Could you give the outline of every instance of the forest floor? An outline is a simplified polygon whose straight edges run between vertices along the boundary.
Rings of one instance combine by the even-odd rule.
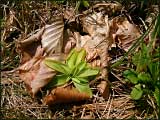
[[[30,1],[25,1],[19,2],[17,1],[5,3],[0,3],[3,16],[1,19],[1,72],[1,118],[6,119],[14,119],[12,118],[21,119],[69,119],[139,119],[158,119],[159,111],[153,96],[149,97],[144,96],[143,99],[137,100],[133,100],[130,94],[133,87],[133,84],[126,82],[123,73],[129,67],[136,68],[130,63],[130,56],[125,57],[125,53],[129,52],[129,47],[133,46],[132,35],[137,39],[141,36],[143,36],[151,24],[153,20],[150,16],[156,16],[158,12],[158,2],[150,2],[146,3],[145,1],[131,2],[133,1],[128,2],[120,1],[120,3],[114,2],[104,2],[99,1],[95,2],[75,2],[59,1],[55,2],[51,1],[40,2]],[[114,29],[109,33],[114,32],[115,38],[113,37],[115,41],[111,44],[122,45],[120,46],[112,47],[112,45],[107,49],[108,59],[108,66],[111,66],[124,56],[126,61],[129,63],[124,63],[112,68],[107,67],[108,71],[107,78],[110,83],[109,90],[109,94],[106,100],[100,92],[101,91],[97,91],[96,85],[91,86],[94,92],[92,98],[84,101],[55,104],[50,106],[43,104],[42,98],[33,98],[29,93],[24,81],[21,78],[20,73],[15,69],[21,66],[22,59],[21,52],[17,52],[17,41],[27,38],[35,33],[35,31],[41,29],[44,25],[54,23],[54,18],[52,17],[63,13],[65,23],[73,23],[63,27],[65,27],[70,30],[74,29],[73,31],[79,32],[83,36],[82,34],[87,34],[81,28],[83,23],[79,24],[75,18],[81,14],[89,15],[93,12],[88,10],[90,8],[108,15],[108,21],[114,23],[114,18],[116,23],[109,29]],[[132,23],[135,31],[125,31]],[[126,22],[116,21],[119,16],[123,18],[121,20]],[[90,34],[94,33],[92,37],[96,36],[94,32],[88,30]],[[127,41],[132,40],[128,47]],[[122,34],[123,30],[128,33]],[[135,36],[129,32],[135,33]],[[137,27],[140,32],[137,32]],[[134,55],[134,50],[131,51]],[[126,35],[132,36],[130,38]]]

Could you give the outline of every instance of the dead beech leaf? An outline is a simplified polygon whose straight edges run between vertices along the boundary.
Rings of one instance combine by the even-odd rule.
[[[111,38],[110,37],[110,29],[109,25],[108,16],[106,15],[104,16],[101,12],[97,12],[99,13],[96,13],[89,15],[84,18],[83,19],[83,26],[87,33],[88,31],[89,35],[84,36],[80,36],[80,40],[82,44],[80,45],[85,48],[87,52],[88,53],[87,58],[91,60],[91,59],[96,57],[93,56],[93,52],[96,48],[98,54],[96,56],[99,56],[100,58],[101,71],[103,79],[106,79],[107,77],[107,73],[106,69],[108,62],[108,50],[112,43],[113,42]],[[98,62],[97,66],[99,64]]]
[[[115,18],[112,20],[111,21],[111,26],[110,26],[112,29],[111,33],[113,37],[113,39],[117,44],[118,42],[119,47],[125,50],[125,51],[129,51],[128,50],[136,39],[140,37],[141,33],[140,35],[140,30],[135,26],[137,25],[132,24],[124,17],[118,17],[120,18]]]
[[[40,42],[41,38],[42,34],[43,34],[44,28],[40,29],[39,31],[28,38],[22,41],[17,42],[16,48],[17,46],[17,51],[21,56],[20,63],[23,64],[28,61],[34,57],[37,51],[37,48],[41,46],[41,40]]]
[[[65,54],[69,54],[69,52],[70,52],[72,48],[74,48],[76,44],[76,39],[75,41],[74,35],[71,31],[70,29],[66,29],[68,30],[64,30],[64,40],[65,38],[64,43],[64,50],[63,50]]]
[[[24,81],[27,86],[29,92],[31,93],[32,97],[35,97],[36,93],[43,87],[49,83],[52,78],[56,75],[56,71],[53,70],[49,68],[44,64],[43,60],[44,60],[43,58],[39,59],[38,58],[37,60],[35,56],[34,58],[27,62],[23,65],[19,67],[20,78]],[[48,58],[50,59],[57,60],[61,60],[60,61],[64,58],[63,57],[62,55],[58,54],[59,55],[55,55],[51,57]]]
[[[91,97],[85,93],[81,93],[77,90],[74,88],[70,86],[65,87],[67,88],[60,87],[54,88],[49,95],[48,95],[43,99],[43,103],[49,105],[55,104],[58,103],[68,103],[80,101],[89,99]]]
[[[55,53],[61,53],[63,42],[63,30],[64,26],[63,24],[63,20],[61,16],[57,16],[59,17],[55,17],[55,19],[51,25],[46,25],[35,34],[24,40],[19,42],[18,47],[19,53],[22,55],[21,60],[21,64],[22,64],[18,69],[20,78],[24,81],[27,86],[28,90],[31,94],[34,97],[38,91],[48,83],[53,77],[56,73],[55,71],[47,67],[43,62],[44,58],[49,56],[53,59],[55,60],[59,60],[63,59],[63,54],[56,55],[58,54]]]
[[[53,77],[56,73],[55,71],[49,68],[45,65],[43,61],[44,59],[43,52],[44,54],[43,48],[42,48],[39,46],[36,51],[35,55],[32,59],[21,65],[18,69],[20,78],[24,81],[26,85],[29,92],[31,93],[32,97],[34,97],[39,90],[47,84],[48,84]],[[58,60],[62,60],[63,58],[62,54],[60,55],[58,55],[54,54],[52,58],[51,56],[50,59]]]
[[[71,8],[65,9],[64,14],[64,18],[68,20],[70,22],[75,20],[75,13],[74,8],[70,7]]]
[[[112,43],[113,43],[112,38],[110,38],[110,30],[108,18],[107,14],[106,16],[105,16],[100,12],[99,12],[87,16],[82,19],[83,27],[85,31],[86,32],[90,34],[82,36],[77,33],[76,35],[76,39],[77,41],[76,46],[79,47],[79,46],[85,48],[87,52],[87,58],[86,56],[87,61],[91,63],[92,66],[100,67],[101,69],[101,77],[102,81],[99,87],[101,93],[104,98],[107,99],[109,95],[109,88],[107,83],[108,77],[108,72],[106,66],[107,68],[108,62],[108,50]]]
[[[18,67],[19,74],[20,78],[24,81],[27,86],[27,88],[31,93],[31,80],[32,82],[34,78],[38,72],[40,67],[40,62],[42,61],[43,57],[42,58],[43,50],[40,46],[39,46],[36,51],[35,56],[27,62]]]
[[[62,51],[63,41],[63,35],[64,25],[62,16],[54,16],[55,18],[54,22],[50,25],[46,25],[45,28],[44,32],[42,36],[42,41],[41,39],[42,46],[47,54],[49,55],[55,53],[60,53]]]

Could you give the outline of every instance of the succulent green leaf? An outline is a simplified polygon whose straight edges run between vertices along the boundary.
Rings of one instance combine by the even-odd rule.
[[[78,53],[75,65],[77,66],[80,62],[85,60],[86,52],[84,49],[80,49],[82,50],[76,52]]]
[[[92,96],[92,92],[89,86],[89,84],[84,84],[78,83],[74,81],[73,83],[78,91],[81,92],[88,94],[91,98]],[[78,79],[75,81],[80,81]],[[75,79],[76,79],[76,78],[75,77]]]
[[[60,86],[66,84],[70,79],[67,75],[63,74],[59,74],[61,75],[56,75],[50,83],[49,81],[49,84],[47,86],[48,90],[50,88],[52,88],[56,86]]]
[[[123,75],[124,75],[126,79],[128,79],[131,83],[136,84],[137,84],[139,80],[137,76],[135,71],[133,70],[127,70],[125,71],[124,71]]]
[[[69,67],[69,68],[73,69],[73,68],[75,65],[75,63],[77,59],[78,54],[77,53],[75,49],[73,49],[68,56],[67,60],[67,64]]]
[[[72,82],[73,81],[80,84],[85,84],[90,82],[86,79],[82,78],[75,77],[77,78],[72,78]]]
[[[84,69],[87,65],[88,64],[84,61],[83,61],[81,62],[80,62],[77,66],[79,70],[80,71]]]
[[[72,74],[71,72],[73,78],[74,77],[77,75],[78,71],[78,70],[77,66],[74,66],[72,70]]]
[[[141,84],[136,84],[138,85],[134,85],[136,86],[132,89],[131,94],[131,98],[135,100],[138,100],[142,97],[143,91],[141,88]]]
[[[129,74],[133,74],[137,75],[136,71],[132,69],[128,70],[126,70],[123,72],[123,76],[125,76],[125,77],[129,75]]]
[[[84,61],[82,61],[76,66],[77,70],[75,74],[76,75],[78,75],[81,71],[87,67],[87,63]]]
[[[138,74],[138,78],[143,82],[145,83],[150,81],[151,79],[151,77],[149,73],[145,73],[143,72]]]
[[[77,66],[81,61],[84,61],[86,55],[86,51],[83,49],[82,49],[79,51],[75,49],[73,49],[70,54],[69,54],[67,59],[67,63],[70,68],[73,68],[73,66]]]
[[[154,92],[154,96],[156,100],[158,106],[160,106],[160,89],[157,87],[156,87]]]
[[[138,77],[133,74],[129,74],[126,78],[130,80],[131,83],[136,84],[137,84],[139,80]]]
[[[91,68],[86,68],[88,69],[84,69],[76,76],[79,77],[83,77],[83,78],[96,75],[99,73],[99,70],[94,68],[95,69]]]
[[[63,69],[68,67],[64,64],[60,62],[50,59],[45,59],[45,61],[44,61],[47,66],[61,73],[67,74],[69,72],[67,71],[65,70],[67,69]]]

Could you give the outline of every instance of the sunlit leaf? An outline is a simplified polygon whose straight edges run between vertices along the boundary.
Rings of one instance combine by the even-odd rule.
[[[76,49],[73,49],[68,56],[67,61],[67,65],[71,68],[73,68],[75,65],[75,63],[77,59],[77,55],[78,55],[76,51],[74,50]]]
[[[64,26],[63,17],[61,16],[54,16],[54,22],[52,24],[48,25],[49,24],[45,25],[45,29],[43,34],[41,38],[43,39],[41,41],[42,45],[42,46],[47,54],[51,54],[55,52],[57,53],[61,52],[63,41],[63,34]]]
[[[45,59],[45,61],[44,61],[47,66],[57,71],[62,73],[67,74],[67,71],[63,68],[66,67],[64,68],[68,67],[64,64],[60,62],[53,60],[49,59]]]
[[[89,86],[89,84],[80,84],[76,82],[73,82],[76,88],[76,90],[77,88],[79,92],[82,92],[87,93],[91,98],[92,96],[92,92]]]
[[[85,84],[89,82],[87,79],[81,78],[79,78],[75,77],[77,78],[72,78],[73,81],[80,84]]]
[[[83,61],[81,62],[77,65],[78,70],[76,74],[77,75],[84,69],[87,67],[87,63]]]
[[[76,66],[75,65],[72,69],[72,72],[71,73],[74,78],[77,74],[78,72],[78,67]]]
[[[98,69],[93,69],[90,68],[82,70],[82,72],[81,72],[76,76],[81,77],[87,77],[96,75],[100,72],[99,71]]]
[[[132,89],[131,94],[131,98],[135,100],[137,100],[141,98],[143,93],[143,89],[142,91],[141,86],[139,83],[138,85],[134,85],[136,86]]]
[[[47,86],[47,88],[52,88],[56,86],[60,86],[66,84],[70,79],[71,78],[67,76],[69,75],[61,74],[60,75],[56,75],[53,79]]]
[[[86,51],[83,49],[81,49],[78,53],[75,65],[77,65],[82,61],[84,61],[86,55]]]

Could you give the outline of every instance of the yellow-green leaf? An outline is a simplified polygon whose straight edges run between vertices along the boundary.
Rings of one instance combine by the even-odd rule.
[[[156,87],[154,92],[154,96],[156,100],[158,106],[160,106],[160,89],[157,87]]]
[[[49,85],[48,83],[47,88],[52,88],[56,86],[60,86],[66,84],[70,79],[67,75],[63,74],[59,75],[56,75],[50,83],[49,81]]]
[[[84,84],[88,83],[88,80],[83,78],[79,78],[75,77],[77,78],[72,78],[72,82],[73,81],[80,84]]]
[[[78,65],[80,62],[85,60],[86,52],[84,49],[79,50],[81,51],[77,51],[77,57],[75,65]]]
[[[71,68],[72,68],[76,65],[75,64],[77,58],[77,54],[78,55],[75,49],[73,49],[68,56],[67,61],[67,65]]]
[[[45,59],[45,61],[44,61],[47,66],[61,73],[68,74],[68,70],[67,72],[66,69],[63,69],[68,67],[64,64],[60,62],[50,59]]]
[[[92,92],[89,86],[89,84],[83,84],[75,82],[73,82],[76,88],[79,92],[82,92],[88,94],[91,98],[92,96]],[[79,81],[78,78],[77,81]]]
[[[82,78],[87,77],[97,75],[99,72],[99,70],[97,69],[88,68],[83,70],[82,69],[82,73],[81,71],[77,76],[78,77],[84,77]]]
[[[141,88],[141,85],[139,83],[138,85],[134,85],[136,86],[132,89],[131,94],[131,98],[135,100],[138,100],[142,97],[143,91]]]

